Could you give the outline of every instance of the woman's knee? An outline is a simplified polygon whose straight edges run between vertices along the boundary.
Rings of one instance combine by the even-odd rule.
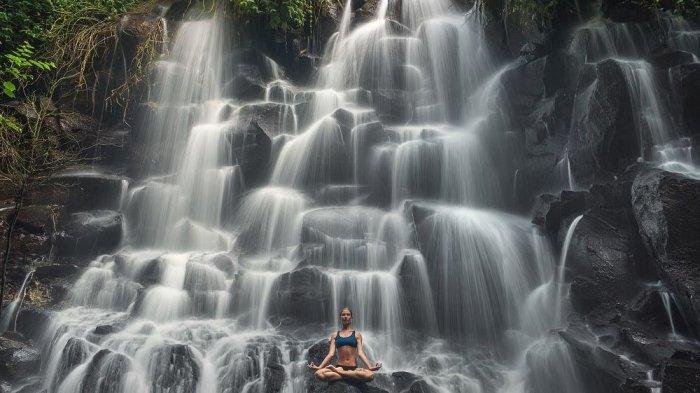
[[[373,380],[374,378],[374,372],[370,370],[363,370],[361,376],[362,379],[368,382]]]

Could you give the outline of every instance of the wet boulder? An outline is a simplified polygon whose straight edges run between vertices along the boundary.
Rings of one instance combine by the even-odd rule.
[[[504,73],[501,80],[501,84],[508,87],[507,90],[502,91],[506,102],[516,120],[522,123],[525,122],[525,118],[530,114],[539,100],[545,96],[545,90],[544,75],[547,62],[547,58],[541,58],[531,62],[521,62],[519,65],[508,70]]]
[[[543,194],[538,197],[533,213],[532,222],[537,225],[546,229],[546,230],[555,232],[559,230],[563,219],[582,213],[586,207],[586,192],[562,191],[559,197],[549,194]]]
[[[581,380],[586,386],[585,391],[608,392],[617,392],[619,386],[629,379],[638,379],[646,374],[646,366],[622,356],[599,344],[595,336],[588,330],[579,326],[571,326],[557,333],[562,338],[570,357],[580,374]]]
[[[260,343],[249,343],[242,349],[236,346],[229,349],[220,357],[217,381],[220,388],[226,392],[242,392],[245,385],[261,377],[261,372],[260,368],[261,362]]]
[[[131,256],[124,254],[116,254],[114,257],[114,262],[116,267],[115,272],[120,275],[125,276],[137,283],[138,283],[145,287],[158,283],[161,277],[163,267],[159,258],[155,258],[145,261],[138,260],[134,261]]]
[[[126,380],[125,376],[131,371],[132,363],[128,357],[122,354],[114,352],[108,349],[102,349],[96,353],[89,362],[84,378],[82,382],[81,393],[109,393],[122,391],[126,386]]]
[[[107,166],[117,166],[126,161],[129,157],[132,132],[131,127],[125,124],[120,124],[105,130],[101,131],[100,135],[95,144],[95,153],[97,160]]]
[[[22,308],[18,311],[17,318],[17,332],[34,340],[38,340],[42,339],[45,332],[45,328],[52,318],[52,312],[45,307],[24,304]]]
[[[372,91],[374,107],[381,121],[385,123],[405,123],[413,117],[415,109],[415,95],[406,91],[394,89],[377,89]]]
[[[267,102],[262,103],[253,103],[244,105],[238,110],[237,115],[243,125],[247,121],[254,121],[269,138],[285,133],[290,134],[294,134],[294,110],[293,106],[281,103]]]
[[[371,160],[373,148],[384,140],[385,136],[384,130],[382,124],[376,120],[372,122],[360,124],[352,129],[350,138],[352,142],[348,145],[352,147],[353,165],[353,176],[357,182],[364,184],[368,183],[371,177]]]
[[[405,392],[410,393],[432,393],[432,390],[425,380],[418,380],[410,385],[409,389]]]
[[[261,77],[260,72],[256,67],[248,65],[237,65],[234,69],[233,78],[224,84],[224,96],[236,99],[246,101],[262,100],[265,96],[265,92],[266,86]]]
[[[238,165],[242,172],[244,184],[250,187],[259,184],[264,181],[267,177],[270,160],[272,144],[270,134],[266,132],[261,125],[260,120],[248,119],[237,123],[227,132],[227,140],[229,152],[229,161],[226,163],[233,166]],[[238,196],[242,189],[242,183],[238,184],[229,184],[227,196],[229,201]],[[237,180],[241,179],[232,179],[233,183]]]
[[[328,238],[360,239],[364,239],[374,212],[372,209],[368,209],[351,207],[327,207],[312,210],[304,214],[302,226],[302,242],[322,242]]]
[[[306,266],[281,275],[274,283],[270,303],[271,314],[283,319],[287,318],[297,323],[325,323],[330,319],[332,303],[331,296],[331,283],[329,277],[319,268],[312,266]]]
[[[189,346],[181,344],[174,344],[172,345],[165,345],[158,349],[156,351],[150,359],[148,368],[151,374],[151,391],[155,393],[165,393],[174,391],[187,392],[191,392],[196,391],[200,376],[200,371],[192,349]]]
[[[634,215],[641,237],[663,280],[674,294],[682,308],[686,318],[696,332],[700,331],[700,256],[700,207],[697,202],[700,198],[700,181],[657,169],[649,169],[639,173],[635,179],[631,190]]]
[[[661,393],[673,393],[696,392],[700,384],[700,353],[688,351],[677,351],[662,365],[661,376],[662,386]]]
[[[322,205],[345,205],[350,203],[355,200],[360,200],[364,199],[369,191],[368,187],[360,185],[346,184],[338,184],[336,185],[327,185],[322,187],[317,191],[315,200]]]
[[[50,390],[57,388],[60,384],[71,371],[88,359],[92,351],[92,344],[80,338],[71,337],[66,343],[62,351],[54,378],[50,384]]]
[[[620,63],[616,60],[608,59],[596,64],[597,80],[587,90],[578,93],[580,97],[590,98],[581,102],[583,114],[574,120],[569,138],[569,157],[574,178],[577,184],[586,184],[598,176],[621,172],[640,155],[640,143],[636,132],[632,115],[631,100],[624,71]]]
[[[697,106],[700,101],[700,63],[689,64],[681,65],[671,68],[670,73],[673,90],[676,94],[677,103],[688,131],[691,135],[696,135],[700,134],[700,111],[697,110]]]
[[[58,252],[63,255],[86,256],[107,253],[115,250],[121,242],[123,233],[123,218],[121,213],[108,210],[95,210],[70,214],[65,222],[59,226],[59,231],[54,236],[54,241],[58,248]]]
[[[280,350],[277,346],[270,345],[264,355],[265,368],[263,371],[263,391],[266,393],[273,393],[282,392],[285,384],[286,376],[286,372],[284,367],[282,364],[282,354]]]
[[[395,388],[402,392],[409,388],[413,386],[413,384],[421,379],[420,377],[412,373],[404,371],[396,371],[391,374],[391,378]]]
[[[634,235],[626,224],[594,213],[583,215],[574,231],[569,248],[567,258],[567,276],[571,284],[571,297],[574,308],[580,312],[589,312],[597,306],[612,301],[619,301],[630,298],[638,289],[637,271],[640,270],[634,249],[636,245]],[[566,231],[563,226],[561,239]]]
[[[117,210],[120,208],[121,201],[128,188],[128,179],[121,176],[86,171],[86,172],[67,173],[57,176],[56,181],[59,185],[67,186],[69,190],[68,209],[71,211],[100,210],[104,209]]]
[[[694,61],[694,54],[685,51],[663,48],[652,52],[648,57],[648,62],[658,69],[665,69],[679,65],[693,63]]]
[[[327,354],[330,347],[328,339],[324,339],[318,341],[311,346],[307,352],[307,359],[308,363],[312,362],[318,365],[321,363]]]
[[[0,337],[0,374],[4,378],[11,380],[19,380],[32,375],[39,371],[41,363],[41,355],[35,348],[28,344],[5,337]]]

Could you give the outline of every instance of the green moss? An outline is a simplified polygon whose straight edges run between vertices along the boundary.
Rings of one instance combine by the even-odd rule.
[[[323,8],[324,5],[333,0],[228,0],[234,5],[235,13],[239,16],[244,18],[255,15],[265,17],[269,28],[276,31],[285,32],[296,31],[313,28],[314,16],[318,14],[318,10]]]

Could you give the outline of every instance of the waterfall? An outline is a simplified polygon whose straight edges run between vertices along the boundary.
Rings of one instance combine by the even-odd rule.
[[[566,269],[566,265],[570,244],[576,229],[579,223],[583,218],[583,215],[579,215],[572,221],[566,233],[561,252],[561,257],[559,263],[556,281],[557,292],[556,296],[557,300],[555,304],[557,308],[557,315],[559,315],[556,319],[557,321],[561,321],[561,317],[559,313],[561,312],[564,295],[564,289]]]
[[[27,272],[21,286],[14,299],[7,305],[4,307],[0,316],[0,335],[11,329],[16,331],[17,318],[22,306],[26,292],[26,287],[30,279],[34,272],[33,268]]]
[[[676,330],[672,314],[670,294],[664,290],[663,292],[659,292],[668,318],[672,336],[676,336]]]
[[[650,27],[640,23],[614,23],[598,17],[585,23],[574,32],[568,52],[575,56],[583,56],[584,62],[593,63],[609,58],[614,59],[620,67],[625,77],[634,121],[641,148],[640,157],[653,162],[661,168],[695,178],[700,178],[700,170],[692,160],[692,147],[688,139],[675,123],[667,96],[657,74],[651,65],[645,58],[656,43],[648,41]],[[674,17],[666,21],[668,28],[669,46],[691,53],[696,61],[700,52],[698,32],[691,30],[690,24],[679,18]],[[592,84],[577,97],[574,109],[572,125],[578,124],[578,119],[585,115],[584,109],[589,103],[594,84]]]
[[[499,65],[488,49],[479,5],[463,15],[450,0],[379,1],[374,17],[355,24],[350,0],[344,6],[338,31],[330,38],[313,86],[296,86],[273,59],[261,54],[255,64],[245,64],[249,48],[237,48],[220,10],[186,19],[178,25],[166,56],[157,63],[150,100],[142,106],[144,159],[139,177],[124,183],[120,206],[126,217],[128,237],[119,251],[92,260],[71,290],[66,306],[52,317],[43,335],[45,388],[48,393],[108,392],[275,392],[300,393],[308,391],[306,361],[309,347],[338,329],[338,310],[349,306],[371,361],[383,361],[385,375],[373,382],[398,393],[388,378],[393,371],[409,370],[424,379],[426,386],[437,392],[584,391],[566,344],[549,331],[560,327],[561,287],[567,247],[579,216],[569,229],[559,269],[546,239],[525,218],[501,211],[523,178],[511,179],[513,168],[502,162],[508,115],[498,100],[505,86],[501,78],[517,64]],[[255,98],[243,99],[230,89],[232,74],[243,67],[257,67],[262,83]]]

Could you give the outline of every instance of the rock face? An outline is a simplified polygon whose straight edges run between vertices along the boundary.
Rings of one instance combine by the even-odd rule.
[[[240,100],[251,101],[264,99],[265,93],[265,84],[262,79],[260,72],[256,67],[248,65],[239,65],[235,67],[234,75],[231,80],[224,85],[224,93],[226,96],[235,98]]]
[[[671,393],[696,392],[700,384],[700,353],[685,351],[678,351],[665,362],[663,366],[661,379],[663,384],[662,393]]]
[[[254,186],[264,181],[267,177],[271,151],[271,139],[268,133],[263,130],[258,120],[249,119],[240,123],[227,134],[230,152],[230,165],[240,165],[246,186]]]
[[[637,279],[635,261],[632,248],[632,242],[626,231],[617,229],[620,224],[612,224],[608,221],[595,216],[586,214],[576,227],[569,250],[567,265],[571,277],[571,294],[573,305],[578,311],[587,312],[611,299],[625,299],[637,290]]]
[[[635,130],[629,94],[623,69],[617,61],[610,59],[598,63],[595,68],[597,80],[584,91],[578,92],[581,97],[590,96],[583,104],[581,118],[574,118],[572,131],[569,137],[569,157],[573,174],[578,184],[586,184],[602,173],[619,173],[640,155],[640,146]]]
[[[330,280],[318,267],[307,266],[282,275],[276,282],[273,290],[274,298],[271,302],[273,314],[292,319],[296,323],[324,323],[330,320],[331,296]],[[318,310],[311,315],[305,310]]]
[[[681,110],[684,122],[689,134],[694,135],[700,134],[700,111],[697,110],[697,103],[700,102],[700,64],[695,63],[691,64],[686,64],[677,66],[670,69],[671,80],[673,88],[677,95],[678,103]]]
[[[632,201],[634,212],[640,235],[649,253],[653,257],[662,278],[669,286],[682,306],[687,318],[696,332],[700,332],[700,203],[700,181],[656,169],[651,169],[642,172],[636,177],[632,186]]]
[[[68,255],[76,255],[81,256],[92,255],[96,255],[109,252],[115,250],[122,240],[123,230],[123,219],[122,214],[114,211],[104,210],[93,211],[74,213],[69,216],[66,222],[55,236],[55,241],[61,254]]]
[[[181,392],[195,391],[200,377],[200,370],[193,353],[192,349],[186,345],[179,344],[165,346],[158,350],[156,356],[151,357],[149,368],[152,374],[151,377],[152,384],[151,391],[159,393],[165,393],[173,391],[183,391]]]
[[[58,183],[69,186],[69,192],[68,207],[71,211],[86,210],[94,210],[107,209],[114,210],[119,209],[119,205],[128,185],[128,180],[120,176],[86,172],[84,173],[69,174],[58,177]]]
[[[25,343],[4,337],[0,337],[0,375],[3,379],[7,379],[14,381],[30,376],[39,371],[41,363],[41,354],[33,347]]]
[[[87,360],[90,354],[90,344],[84,340],[76,338],[70,338],[66,343],[63,350],[58,364],[58,368],[54,379],[50,385],[52,388],[56,388],[73,369]]]

